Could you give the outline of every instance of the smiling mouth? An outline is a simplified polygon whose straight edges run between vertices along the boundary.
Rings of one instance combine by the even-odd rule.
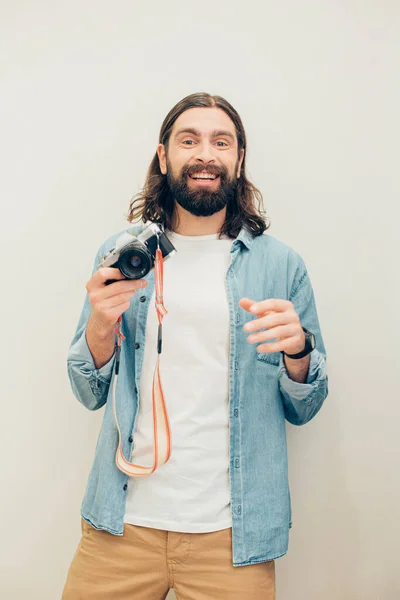
[[[189,175],[190,178],[196,181],[200,181],[209,182],[216,180],[219,176],[220,175],[215,175],[208,173],[198,173],[193,175]]]

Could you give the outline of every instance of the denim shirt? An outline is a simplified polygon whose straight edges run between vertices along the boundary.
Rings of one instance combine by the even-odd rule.
[[[318,320],[313,291],[305,264],[295,251],[268,234],[255,237],[243,228],[231,246],[231,263],[226,274],[226,286],[230,320],[229,383],[229,423],[230,455],[229,468],[232,522],[232,562],[235,567],[277,559],[287,552],[291,514],[288,472],[285,419],[295,425],[305,424],[316,415],[328,394],[324,345]],[[94,459],[81,509],[82,517],[94,527],[116,535],[123,535],[127,484],[127,476],[117,468],[115,461],[118,439],[112,408],[110,383],[114,376],[114,356],[100,370],[96,368],[86,341],[85,331],[91,308],[87,295],[68,357],[68,372],[74,396],[89,410],[96,410],[106,405]],[[258,301],[271,298],[291,300],[303,326],[314,333],[317,347],[312,351],[306,383],[297,383],[289,378],[281,352],[257,353],[256,345],[249,343],[242,326],[253,317],[237,304],[243,296]],[[154,290],[154,270],[147,275],[148,287],[136,293],[122,319],[122,330],[127,339],[122,342],[121,359],[116,395],[117,407],[124,455],[130,457],[139,402],[140,379],[144,356],[146,324],[150,298]],[[95,272],[100,258],[113,247],[119,234],[115,234],[100,247],[94,266]],[[140,227],[133,227],[128,230],[138,234]]]

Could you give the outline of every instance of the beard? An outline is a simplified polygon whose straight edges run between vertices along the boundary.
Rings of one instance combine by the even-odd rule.
[[[185,165],[182,169],[178,177],[173,177],[171,163],[167,162],[167,180],[171,195],[179,205],[193,215],[200,217],[208,217],[220,211],[236,200],[237,194],[237,180],[235,176],[230,177],[225,166],[210,165],[206,167],[202,165]],[[194,190],[189,187],[187,178],[201,172],[206,172],[212,175],[220,176],[219,186],[217,190],[203,189]],[[234,173],[236,173],[237,165],[236,165]]]

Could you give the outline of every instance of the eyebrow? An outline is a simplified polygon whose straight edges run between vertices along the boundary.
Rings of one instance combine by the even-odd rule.
[[[235,140],[235,136],[230,132],[225,130],[214,130],[210,133],[212,138],[221,137],[227,137],[231,139],[233,141]],[[198,137],[201,137],[201,133],[197,130],[193,128],[182,128],[177,131],[175,135],[176,137],[182,134],[187,134],[189,133],[194,135]]]

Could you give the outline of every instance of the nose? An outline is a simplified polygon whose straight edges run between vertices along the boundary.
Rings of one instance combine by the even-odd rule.
[[[195,155],[196,162],[208,164],[215,162],[212,145],[208,142],[204,142],[198,145],[197,148],[196,157]]]

